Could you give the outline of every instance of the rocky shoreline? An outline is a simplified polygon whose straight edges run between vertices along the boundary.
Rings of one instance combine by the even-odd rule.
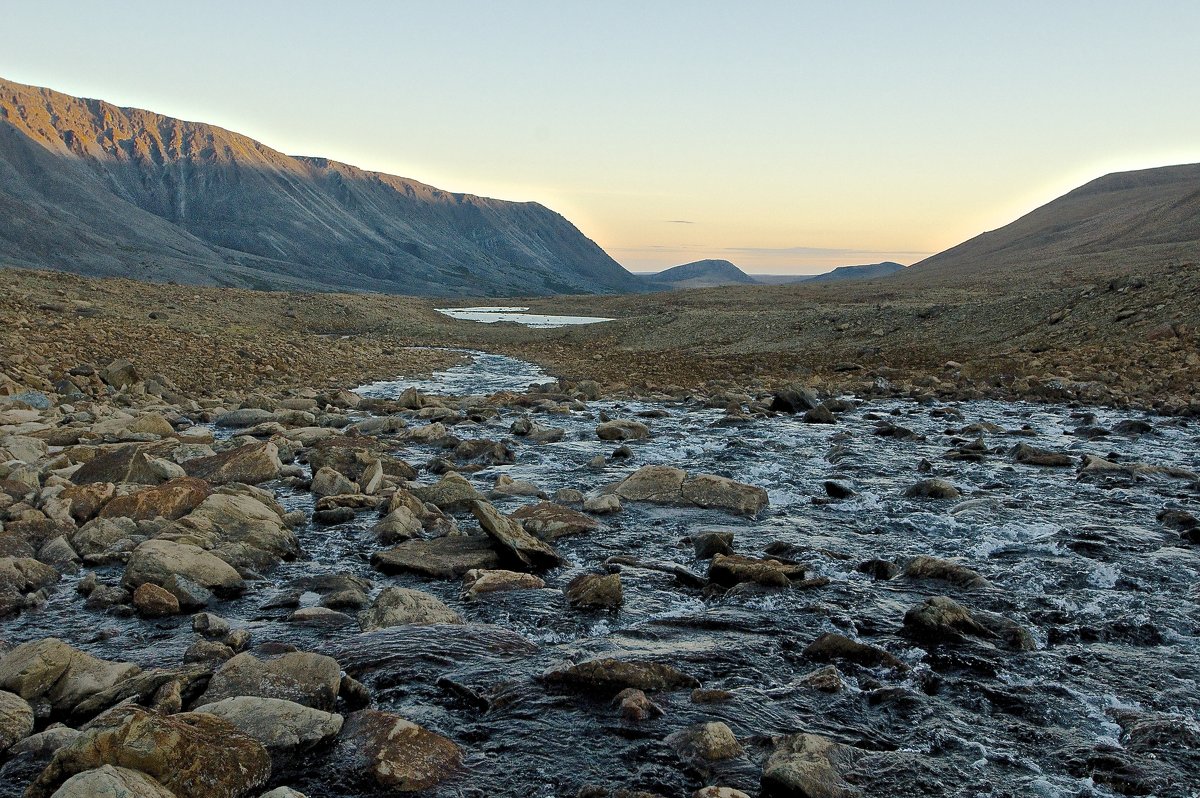
[[[314,752],[340,765],[330,787],[374,792],[427,790],[462,773],[470,745],[373,705],[373,690],[354,676],[371,653],[370,637],[419,627],[462,628],[480,644],[518,653],[531,645],[518,634],[466,622],[462,615],[428,591],[392,585],[377,591],[360,575],[338,573],[287,584],[264,608],[283,609],[292,627],[366,635],[321,652],[255,637],[214,610],[260,592],[280,564],[301,557],[308,536],[373,511],[371,565],[376,572],[461,582],[464,600],[547,589],[543,575],[565,565],[556,540],[593,532],[627,503],[706,509],[753,519],[769,505],[765,489],[723,476],[662,464],[646,464],[603,490],[542,492],[539,486],[501,475],[487,494],[463,476],[516,461],[518,447],[563,441],[555,416],[585,413],[604,391],[595,381],[560,381],[523,393],[460,398],[430,397],[412,388],[392,399],[367,398],[343,389],[298,389],[190,399],[168,378],[119,359],[40,377],[52,390],[12,390],[0,400],[0,608],[11,631],[71,579],[89,611],[146,624],[188,616],[195,637],[180,661],[155,664],[100,659],[55,636],[0,646],[0,756],[27,781],[26,798],[66,798],[102,794],[187,798],[296,795],[285,775]],[[724,721],[712,720],[675,730],[665,744],[699,773],[755,750],[763,796],[872,794],[865,773],[897,766],[897,755],[807,732],[741,741]],[[623,605],[623,573],[661,573],[710,597],[820,590],[831,583],[784,548],[739,554],[729,532],[711,532],[690,540],[708,573],[638,556],[612,556],[563,585],[560,594],[573,611],[610,610]],[[925,555],[901,564],[877,559],[859,564],[880,579],[911,579],[945,592],[906,608],[902,633],[924,646],[984,645],[993,652],[1027,652],[1038,646],[1030,631],[1001,612],[974,608],[958,593],[991,586],[984,576],[961,563]],[[611,702],[607,711],[633,725],[668,712],[657,696],[688,695],[695,706],[725,700],[671,658],[604,656],[559,664],[538,677],[547,689]],[[719,424],[736,425],[781,414],[814,425],[833,425],[857,404],[795,385],[769,392],[712,394],[692,404],[723,410]],[[892,678],[910,678],[911,666],[882,648],[829,632],[803,648],[804,659],[822,666],[805,677],[812,690],[836,692],[848,672],[882,687]],[[1196,486],[1197,475],[1184,469],[1069,455],[1019,442],[1011,460],[1029,469],[1074,466],[1086,477],[1156,475]],[[595,416],[593,436],[614,448],[595,468],[633,456],[630,446],[650,437],[655,410],[636,417]],[[1089,775],[1178,795],[1170,768],[1117,776],[1093,762]],[[905,495],[918,502],[963,500],[955,484],[929,473],[912,478]],[[1199,542],[1200,524],[1184,509],[1165,509],[1160,519],[1184,547]],[[982,444],[983,426],[951,452],[957,461],[996,455]],[[272,484],[311,494],[311,512],[282,507]],[[418,443],[443,452],[417,468],[392,452]],[[915,432],[884,416],[873,431],[882,439],[914,440]],[[579,796],[651,795],[610,784],[580,789]],[[746,791],[711,783],[694,794],[703,798],[736,798]],[[824,485],[828,502],[854,495],[852,486],[834,479]],[[501,413],[519,413],[503,438],[486,432]],[[451,684],[459,700],[493,706],[497,700]],[[511,497],[536,499],[510,515],[494,504]],[[1129,430],[1091,429],[1094,436],[1149,433],[1131,421]],[[418,484],[418,468],[438,479]]]

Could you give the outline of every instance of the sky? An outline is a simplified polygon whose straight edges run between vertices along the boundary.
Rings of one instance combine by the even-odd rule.
[[[1001,225],[1095,177],[1114,171],[1200,161],[1199,2],[1184,2],[798,2],[539,1],[205,2],[46,3],[0,0],[0,77],[233,129],[289,154],[318,155],[464,192],[544,204],[562,213],[631,271],[652,271],[703,258],[725,258],[752,273],[816,273],[841,265],[893,260],[908,264]]]

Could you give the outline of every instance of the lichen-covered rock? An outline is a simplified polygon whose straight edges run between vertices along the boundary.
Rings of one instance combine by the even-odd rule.
[[[1036,646],[1031,634],[1026,629],[1010,619],[996,614],[970,610],[950,598],[939,596],[930,598],[908,610],[904,616],[903,631],[910,636],[925,643],[962,643],[969,637],[1012,650],[1025,651],[1033,650]]]
[[[125,679],[138,673],[141,669],[132,663],[113,662],[96,658],[67,644],[58,638],[46,638],[19,645],[0,659],[0,689],[11,691],[27,701],[45,699],[57,712],[71,711],[77,704]]]
[[[635,440],[649,438],[650,430],[646,424],[630,419],[615,419],[599,424],[596,429],[597,436],[600,440],[613,441]]]
[[[728,725],[719,721],[712,721],[698,724],[680,730],[668,736],[665,741],[684,761],[717,761],[741,756],[745,751]]]
[[[755,515],[769,504],[768,494],[763,488],[743,483],[724,477],[713,475],[702,474],[690,476],[681,487],[682,498],[686,501],[701,507],[726,509],[745,515]]]
[[[519,590],[539,589],[545,587],[545,581],[533,574],[497,569],[487,570],[475,569],[467,572],[463,578],[463,592],[465,597],[475,598],[492,593]]]
[[[369,631],[407,624],[429,625],[434,624],[463,624],[463,618],[434,596],[419,590],[396,587],[390,587],[384,589],[377,597],[371,608],[360,613],[358,617],[361,628],[365,631]]]
[[[210,456],[185,461],[182,466],[187,474],[215,484],[222,484],[235,482],[253,485],[276,479],[282,468],[278,449],[272,441],[238,447]]]
[[[933,579],[947,582],[956,587],[967,589],[973,589],[990,587],[991,583],[975,570],[954,561],[923,555],[912,558],[907,562],[902,575],[912,579]]]
[[[714,583],[725,586],[732,586],[742,583],[749,582],[768,587],[785,588],[791,586],[793,582],[804,578],[806,570],[803,565],[787,563],[771,558],[760,559],[737,555],[716,554],[712,559],[709,570],[709,579]]]
[[[431,788],[455,772],[462,764],[463,754],[456,744],[401,717],[390,713],[367,709],[349,714],[339,737],[339,746],[357,771],[372,778],[379,786],[402,792],[412,792]]]
[[[600,527],[599,522],[582,513],[552,502],[540,502],[533,505],[524,505],[509,516],[521,523],[525,530],[544,540],[553,540],[562,536],[581,534],[593,531]]]
[[[233,567],[209,552],[196,546],[167,540],[153,539],[140,544],[131,555],[121,584],[127,589],[134,590],[147,581],[164,587],[171,576],[179,575],[220,596],[236,596],[245,589],[245,582]]]
[[[583,574],[572,580],[563,590],[570,606],[580,609],[617,609],[623,602],[623,592],[619,573],[610,574]]]
[[[143,618],[159,618],[179,614],[180,606],[178,599],[166,589],[150,582],[146,582],[139,586],[133,593],[132,599],[134,607]]]
[[[106,764],[98,768],[79,773],[66,780],[60,788],[54,792],[52,798],[177,798],[156,779],[138,771]]]
[[[175,798],[239,798],[264,785],[270,777],[271,761],[264,747],[228,722],[211,714],[187,713],[164,716],[133,705],[113,711],[55,754],[51,762],[25,793],[28,798],[49,798],[57,787],[72,776],[109,765],[138,771],[156,780]]]
[[[491,570],[500,567],[500,557],[491,538],[480,536],[447,536],[427,540],[421,539],[408,540],[391,549],[375,552],[371,557],[371,566],[384,573],[400,573],[409,572],[440,579],[458,579],[470,570]]]
[[[683,503],[682,486],[688,474],[682,469],[660,465],[648,465],[639,469],[621,482],[616,491],[621,498],[631,501],[645,501],[668,504]]]
[[[483,529],[496,543],[499,547],[521,563],[532,568],[551,568],[562,564],[562,558],[551,546],[527,532],[519,523],[499,512],[496,508],[486,501],[476,501],[471,504],[471,511]]]
[[[108,501],[99,512],[99,516],[104,518],[125,517],[137,520],[149,520],[160,517],[175,520],[191,512],[212,493],[208,482],[191,477],[180,477]]]
[[[410,492],[421,501],[430,503],[443,510],[452,511],[459,511],[468,509],[472,503],[485,498],[482,494],[473,487],[469,481],[456,472],[446,473],[435,485],[413,487]]]
[[[844,777],[857,766],[862,752],[855,747],[841,744],[822,736],[802,733],[784,737],[768,757],[764,765],[761,784],[763,798],[856,798],[863,793]]]
[[[306,652],[289,652],[276,657],[261,660],[248,653],[241,653],[226,661],[214,674],[198,704],[212,704],[231,697],[244,696],[282,699],[327,712],[333,709],[341,682],[341,667],[332,657]]]
[[[33,733],[35,716],[32,708],[26,700],[13,693],[5,691],[0,691],[0,755],[13,745]]]
[[[286,752],[309,748],[336,736],[343,724],[342,716],[305,706],[288,700],[255,696],[236,696],[196,707],[193,712],[213,714],[230,722],[245,734],[257,740],[271,753]]]
[[[668,664],[653,662],[631,661],[603,658],[552,668],[541,675],[541,680],[552,685],[560,686],[581,692],[613,695],[628,687],[648,692],[673,690],[698,687],[699,681]]]

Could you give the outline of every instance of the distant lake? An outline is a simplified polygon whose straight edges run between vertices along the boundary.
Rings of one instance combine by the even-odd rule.
[[[528,313],[529,307],[496,306],[496,307],[443,308],[436,311],[452,318],[483,323],[512,322],[535,328],[554,328],[572,325],[583,325],[610,321],[614,319],[603,317],[577,316]]]

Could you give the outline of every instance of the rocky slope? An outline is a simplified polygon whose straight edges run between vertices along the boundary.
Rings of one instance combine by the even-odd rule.
[[[838,267],[828,272],[804,279],[803,282],[833,282],[851,280],[874,279],[882,277],[886,277],[901,271],[906,267],[902,264],[890,261],[885,261],[880,263]]]
[[[562,216],[534,202],[518,203],[447,192],[407,179],[363,170],[326,159],[287,156],[244,136],[220,128],[0,80],[0,263],[148,280],[277,289],[368,290],[409,294],[528,295],[639,290],[642,284]]]
[[[1113,276],[1155,264],[1194,260],[1200,248],[1200,163],[1110,174],[1088,183],[997,230],[987,232],[913,265],[902,277],[917,283],[977,281],[998,282],[1030,277],[1086,280],[1098,275]]]

